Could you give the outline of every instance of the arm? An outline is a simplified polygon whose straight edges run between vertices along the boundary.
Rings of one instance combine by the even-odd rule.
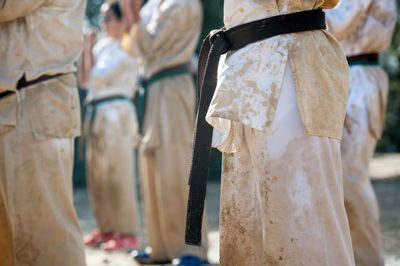
[[[333,35],[339,39],[343,37],[351,34],[355,32],[360,25],[365,21],[367,14],[369,8],[373,0],[341,0],[338,6],[334,9],[326,11],[328,27],[328,29]]]
[[[0,0],[0,22],[10,22],[22,17],[23,17],[33,12],[47,1],[45,0]]]
[[[93,52],[92,53],[97,37],[97,33],[96,31],[92,31],[85,34],[84,35],[84,44],[83,49],[78,67],[78,80],[80,87],[85,88],[90,74],[90,72],[95,63]]]
[[[362,43],[363,47],[368,47],[372,50],[377,52],[385,50],[390,45],[393,33],[396,23],[396,0],[379,0],[372,3],[369,14],[362,29],[361,36],[372,36],[369,38],[363,38]]]
[[[147,26],[139,19],[130,28],[129,36],[125,36],[121,42],[122,48],[135,57],[140,56],[149,57],[156,51],[168,43],[170,43],[176,39],[174,35],[178,26],[184,23],[184,19],[188,12],[179,4],[174,4],[168,5],[161,6],[162,10],[157,18],[152,20]],[[125,41],[129,43],[128,45],[124,45]]]

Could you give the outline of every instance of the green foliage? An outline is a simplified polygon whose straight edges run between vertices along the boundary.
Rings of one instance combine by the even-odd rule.
[[[223,0],[201,0],[201,1],[203,5],[203,26],[200,40],[203,40],[211,30],[218,29],[222,27],[223,25]],[[199,46],[199,48],[201,43],[200,41]]]
[[[86,14],[85,21],[85,26],[88,27],[94,27],[99,28],[99,17],[100,7],[103,2],[103,0],[87,0]]]

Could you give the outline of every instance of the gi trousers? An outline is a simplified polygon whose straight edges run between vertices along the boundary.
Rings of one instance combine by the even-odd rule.
[[[143,137],[139,149],[140,178],[141,177],[145,217],[149,245],[152,249],[151,258],[155,260],[160,260],[178,258],[184,255],[194,255],[203,259],[207,259],[207,230],[204,224],[204,236],[202,246],[198,247],[186,245],[184,241],[188,193],[189,189],[188,182],[192,149],[191,143],[193,134],[194,114],[194,87],[191,75],[180,75],[161,80],[152,84],[149,88],[143,128]]]
[[[267,265],[303,265],[307,266],[334,265],[354,265],[353,253],[348,222],[344,205],[342,169],[339,140],[323,137],[306,135],[299,111],[290,65],[286,69],[276,113],[269,130],[264,132],[242,125],[243,135],[238,152],[223,154],[220,223],[220,261],[222,266]]]
[[[104,233],[113,232],[128,235],[137,235],[138,213],[137,199],[134,179],[135,167],[133,143],[132,133],[136,131],[135,115],[132,103],[124,100],[103,103],[96,107],[96,115],[92,125],[87,154],[88,177],[88,181],[90,193],[91,203],[99,230]]]
[[[48,126],[42,131],[49,132],[55,132],[63,128],[51,123],[64,120],[57,116],[57,110],[69,117],[72,115],[56,109],[52,112],[48,112],[58,100],[67,102],[66,108],[70,108],[70,99],[58,98],[54,95],[69,93],[77,95],[74,75],[67,75],[25,88],[21,93],[20,107],[20,116],[16,125],[0,135],[0,190],[3,194],[13,233],[15,265],[20,266],[81,266],[86,264],[82,237],[79,222],[73,204],[72,174],[74,153],[74,141],[72,137],[64,138],[35,138],[33,127],[40,125],[36,121]],[[42,93],[43,98],[33,99]],[[43,111],[42,120],[38,115]],[[46,103],[50,105],[46,107],[41,105]],[[71,103],[77,102],[75,98]]]
[[[5,206],[5,202],[2,191],[0,189],[0,251],[1,249],[0,256],[0,266],[14,266],[13,240],[12,231],[8,212]]]

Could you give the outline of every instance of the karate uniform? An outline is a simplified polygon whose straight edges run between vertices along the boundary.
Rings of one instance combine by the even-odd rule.
[[[137,62],[120,48],[119,41],[108,38],[104,38],[97,43],[94,48],[95,65],[92,69],[88,83],[89,93],[87,99],[97,100],[104,99],[104,101],[94,106],[89,105],[87,110],[85,123],[90,128],[87,155],[89,190],[90,189],[91,202],[98,227],[101,232],[106,233],[113,232],[121,234],[136,235],[138,223],[138,209],[134,178],[135,169],[134,152],[134,145],[137,138],[137,129],[136,112],[131,100],[133,96],[137,80]],[[112,99],[113,96],[122,96],[121,99]]]
[[[79,223],[73,204],[72,173],[74,153],[74,138],[80,134],[80,118],[79,101],[73,64],[80,54],[82,45],[81,36],[86,1],[80,0],[53,0],[49,1],[39,0],[22,1],[2,0],[0,4],[0,55],[2,62],[0,66],[0,94],[8,91],[12,92],[0,99],[0,190],[4,198],[13,233],[15,265],[44,266],[64,265],[73,266],[85,265],[84,251]],[[64,75],[31,85],[16,92],[17,83],[24,74],[27,81],[33,80],[43,75],[53,75],[59,73]]]
[[[0,248],[0,264],[3,265],[13,266],[14,264],[14,260],[12,231],[8,213],[5,207],[5,201],[1,192],[0,193]]]
[[[206,260],[207,252],[207,241],[205,237],[202,248],[184,245],[184,241],[187,199],[188,195],[188,181],[192,144],[195,102],[195,90],[191,74],[184,74],[164,78],[150,84],[147,89],[147,99],[142,128],[142,138],[140,144],[139,159],[144,203],[145,217],[149,245],[152,249],[151,258],[155,260],[160,260],[176,258],[186,255],[194,255]],[[131,44],[121,43],[134,56],[140,57],[142,75],[147,79],[161,70],[189,62],[196,47],[201,29],[202,13],[200,2],[196,0],[166,0],[161,3],[159,0],[150,0],[141,10],[141,21],[132,27],[130,33]]]
[[[368,166],[374,152],[377,140],[381,137],[385,122],[385,116],[389,84],[387,75],[379,65],[357,64],[350,66],[350,88],[347,106],[345,124],[341,149],[343,168],[345,206],[349,220],[355,259],[356,265],[384,265],[383,250],[379,220],[379,212],[375,194],[369,177]],[[390,45],[396,21],[396,1],[390,0],[372,0],[364,1],[348,0],[342,2],[334,9],[327,13],[329,30],[337,37],[344,50],[346,56],[353,56],[363,54],[378,53],[384,50]]]
[[[250,44],[239,50],[230,52],[220,62],[217,87],[207,113],[206,121],[214,127],[213,143],[223,154],[220,223],[220,265],[354,265],[348,222],[344,206],[340,146],[348,88],[349,72],[345,56],[335,38],[323,30],[311,31],[281,35]],[[227,29],[247,22],[278,15],[320,8],[333,8],[339,1],[317,0],[224,0],[224,22]]]

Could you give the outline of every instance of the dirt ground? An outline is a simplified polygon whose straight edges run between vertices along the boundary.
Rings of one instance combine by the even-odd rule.
[[[400,266],[400,154],[387,154],[373,159],[370,169],[370,173],[373,178],[373,185],[377,195],[381,216],[381,223],[385,255],[386,266]],[[218,239],[218,222],[219,192],[220,186],[218,182],[213,182],[208,185],[207,206],[209,229],[208,237],[210,246],[208,256],[211,263],[218,265],[219,252],[218,249],[219,244]],[[107,252],[97,249],[87,248],[86,253],[88,266],[138,266],[128,254],[120,252],[112,253]],[[89,203],[86,189],[79,188],[75,190],[75,204],[81,224],[83,232],[87,233],[94,229],[95,224]],[[139,234],[139,238],[142,248],[146,246],[145,234],[146,234],[143,224],[143,219],[141,219],[141,229]]]

